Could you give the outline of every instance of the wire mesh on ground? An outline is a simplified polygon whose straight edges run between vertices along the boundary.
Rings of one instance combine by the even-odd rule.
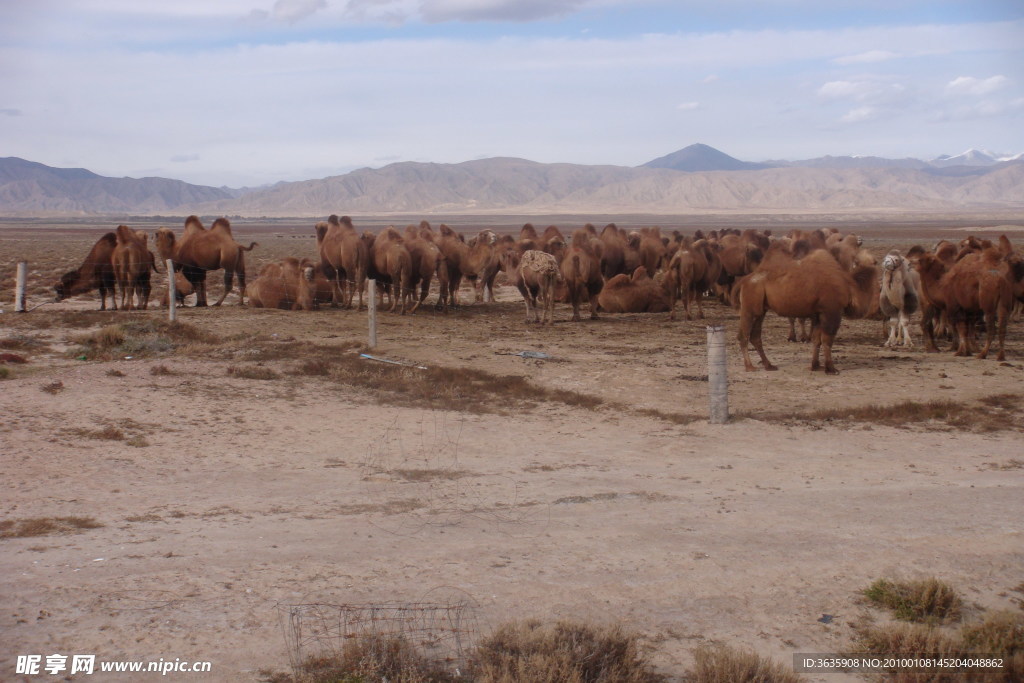
[[[441,602],[354,604],[336,604],[316,603],[279,606],[284,622],[285,635],[291,666],[296,670],[309,658],[342,658],[346,642],[386,642],[400,639],[418,648],[427,658],[449,670],[464,669],[477,633],[475,606],[467,599]]]

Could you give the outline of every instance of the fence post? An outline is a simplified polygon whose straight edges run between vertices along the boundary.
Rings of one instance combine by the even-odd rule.
[[[166,259],[165,263],[168,276],[168,294],[169,304],[168,319],[171,323],[176,321],[176,290],[175,273],[172,259]]]
[[[726,350],[725,327],[721,325],[707,326],[708,368],[709,402],[709,423],[714,424],[725,424],[728,420],[728,389],[726,359]]]
[[[369,342],[368,346],[372,349],[376,347],[377,343],[377,337],[376,310],[377,306],[376,287],[376,281],[373,279],[368,279],[368,308],[369,330]]]
[[[27,270],[27,262],[22,261],[17,263],[16,280],[15,307],[15,312],[26,313],[26,292]]]

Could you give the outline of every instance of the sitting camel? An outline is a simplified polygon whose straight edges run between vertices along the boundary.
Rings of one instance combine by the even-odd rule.
[[[909,329],[909,317],[919,309],[918,280],[916,271],[912,270],[899,251],[894,249],[887,254],[883,260],[883,267],[879,302],[881,311],[890,322],[890,333],[884,347],[895,347],[902,337],[903,347],[912,348],[913,344]]]
[[[765,356],[761,335],[763,320],[769,309],[784,317],[810,318],[812,322],[811,339],[813,344],[811,370],[820,370],[819,353],[824,346],[824,367],[827,374],[838,374],[832,360],[831,347],[843,316],[858,318],[870,314],[877,301],[877,269],[869,252],[861,251],[857,257],[858,265],[851,271],[845,270],[830,253],[824,250],[816,250],[797,260],[781,244],[778,248],[770,248],[756,270],[738,281],[735,291],[740,310],[740,328],[738,336],[746,370],[755,370],[748,353],[748,343],[754,344],[765,370],[777,370]]]
[[[624,274],[616,275],[605,283],[597,298],[602,310],[612,313],[653,313],[671,311],[673,303],[673,298],[669,288],[649,277],[647,268],[642,265],[637,267],[631,276]]]

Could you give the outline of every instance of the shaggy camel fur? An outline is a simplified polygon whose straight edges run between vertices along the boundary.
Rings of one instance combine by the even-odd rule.
[[[809,317],[812,322],[812,349],[811,371],[820,369],[819,354],[824,346],[824,367],[827,374],[838,373],[832,361],[831,347],[844,315],[856,318],[868,314],[877,298],[877,269],[870,254],[864,250],[859,257],[859,264],[852,272],[845,269],[826,251],[816,250],[798,261],[784,248],[770,250],[756,270],[737,282],[740,322],[739,339],[745,367],[748,371],[755,370],[748,353],[748,344],[753,343],[766,370],[776,370],[765,355],[761,338],[762,322],[769,309],[784,317]]]
[[[179,241],[168,228],[160,228],[157,232],[157,246],[162,260],[173,259],[176,271],[180,268],[193,287],[197,298],[196,307],[207,306],[206,275],[208,271],[224,269],[224,291],[214,306],[220,306],[232,288],[234,277],[238,276],[240,292],[240,306],[245,304],[245,275],[244,252],[250,251],[258,244],[254,241],[247,247],[236,242],[232,236],[230,222],[225,218],[217,218],[209,230],[205,229],[198,217],[193,215],[186,218],[184,233]]]
[[[921,328],[927,352],[939,352],[935,341],[936,335],[944,328],[948,327],[947,302],[943,279],[945,275],[955,262],[950,263],[938,255],[926,252],[921,246],[915,246],[908,251],[907,258],[911,263],[918,275],[919,293],[922,313]]]
[[[448,269],[441,251],[435,242],[432,231],[423,227],[410,225],[406,229],[405,241],[412,261],[412,275],[410,285],[414,293],[417,286],[421,289],[419,297],[415,297],[411,312],[415,312],[427,297],[432,280],[436,276],[439,287],[438,307],[447,312],[446,302],[448,298]]]
[[[768,246],[768,238],[760,233],[749,230],[740,235],[730,233],[720,237],[718,241],[720,246],[718,254],[722,267],[717,283],[718,293],[724,302],[730,301],[733,285],[737,279],[754,271]]]
[[[717,255],[706,240],[702,239],[692,243],[687,240],[682,241],[667,265],[665,279],[665,286],[670,296],[670,319],[675,320],[675,305],[678,300],[682,299],[687,319],[691,321],[690,302],[696,300],[699,318],[704,319],[702,299],[705,292],[709,291],[718,279],[721,268]]]
[[[602,289],[603,281],[601,277],[599,258],[593,249],[591,238],[588,232],[581,228],[573,232],[572,240],[562,261],[560,268],[566,283],[569,299],[573,309],[572,321],[581,321],[579,310],[584,298],[589,299],[592,319],[597,319],[597,296]]]
[[[357,311],[363,308],[363,294],[366,284],[369,256],[366,246],[354,227],[350,217],[331,215],[326,222],[318,222],[315,227],[321,266],[324,275],[332,284],[332,304],[351,308],[356,293],[358,293]]]
[[[539,250],[526,250],[521,255],[515,250],[505,250],[500,256],[502,268],[511,282],[515,285],[523,297],[526,305],[526,322],[534,322],[541,324],[554,324],[555,286],[563,279],[555,257]],[[542,309],[542,313],[538,314],[538,309]]]
[[[955,326],[958,337],[958,345],[955,355],[962,356],[970,355],[973,350],[974,329],[979,315],[983,316],[986,330],[986,341],[983,347],[977,354],[977,358],[984,359],[990,349],[994,337],[998,334],[998,345],[997,361],[1005,360],[1004,342],[1008,318],[1013,305],[1015,284],[1024,278],[1024,262],[1003,254],[998,248],[990,247],[981,252],[968,253],[955,264],[943,278],[940,284],[945,294],[949,320]]]
[[[489,229],[485,229],[469,241],[466,256],[462,263],[462,275],[474,285],[476,302],[494,301],[493,284],[495,278],[500,267],[497,247],[498,235]]]
[[[121,310],[131,310],[136,307],[141,310],[147,310],[151,290],[150,275],[151,270],[158,272],[153,255],[148,248],[148,236],[145,232],[133,230],[126,225],[119,225],[116,232],[116,244],[111,259],[116,279],[121,291]]]
[[[287,310],[315,310],[315,277],[316,265],[307,259],[300,260],[292,257],[288,257],[278,262],[268,264],[263,267],[249,289],[249,301],[251,307],[262,308],[277,308]]]
[[[193,287],[181,271],[174,272],[175,294],[176,306],[180,307],[184,306],[185,298],[194,293]],[[160,307],[166,307],[169,305],[169,289],[164,289],[160,299]]]
[[[645,268],[649,277],[653,278],[657,271],[662,267],[666,257],[667,250],[659,228],[654,227],[650,228],[643,228],[640,232],[641,236],[638,249],[641,263]]]
[[[665,287],[648,276],[646,267],[640,265],[631,276],[624,274],[617,275],[605,283],[597,298],[602,310],[613,313],[653,313],[669,311],[672,307],[672,299]]]
[[[913,271],[898,250],[892,250],[883,258],[882,277],[880,291],[880,309],[889,321],[890,327],[889,337],[885,343],[886,348],[898,346],[901,336],[904,348],[913,348],[913,343],[909,329],[909,317],[919,309],[918,282],[917,272]]]
[[[86,293],[98,288],[101,298],[101,306],[99,310],[106,310],[106,299],[108,292],[111,298],[111,309],[116,310],[115,276],[112,261],[113,252],[117,245],[117,235],[113,232],[107,232],[96,242],[80,267],[63,275],[54,287],[55,293],[55,301],[59,302],[72,296]]]
[[[389,226],[374,238],[372,234],[364,233],[363,237],[368,243],[370,274],[384,285],[379,294],[382,307],[384,291],[390,288],[391,304],[387,311],[392,312],[401,305],[399,312],[404,315],[408,310],[412,295],[412,259],[401,235],[393,226]]]
[[[443,292],[437,307],[458,306],[458,294],[463,277],[465,263],[468,256],[469,248],[463,237],[445,224],[440,224],[439,229],[439,237],[436,242],[442,254],[447,271],[448,289],[446,299]]]

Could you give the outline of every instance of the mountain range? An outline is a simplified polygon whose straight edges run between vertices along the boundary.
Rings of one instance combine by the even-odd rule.
[[[974,150],[929,161],[873,157],[829,156],[799,161],[744,162],[706,145],[695,144],[637,167],[604,165],[546,164],[512,158],[492,158],[453,164],[401,162],[375,169],[365,168],[338,176],[238,190],[200,186],[165,178],[108,178],[83,169],[55,168],[13,157],[0,158],[0,216],[149,215],[224,215],[254,217],[305,217],[341,213],[467,213],[633,213],[678,214],[724,211],[749,212],[962,211],[1024,209],[1024,154],[1013,157]]]

